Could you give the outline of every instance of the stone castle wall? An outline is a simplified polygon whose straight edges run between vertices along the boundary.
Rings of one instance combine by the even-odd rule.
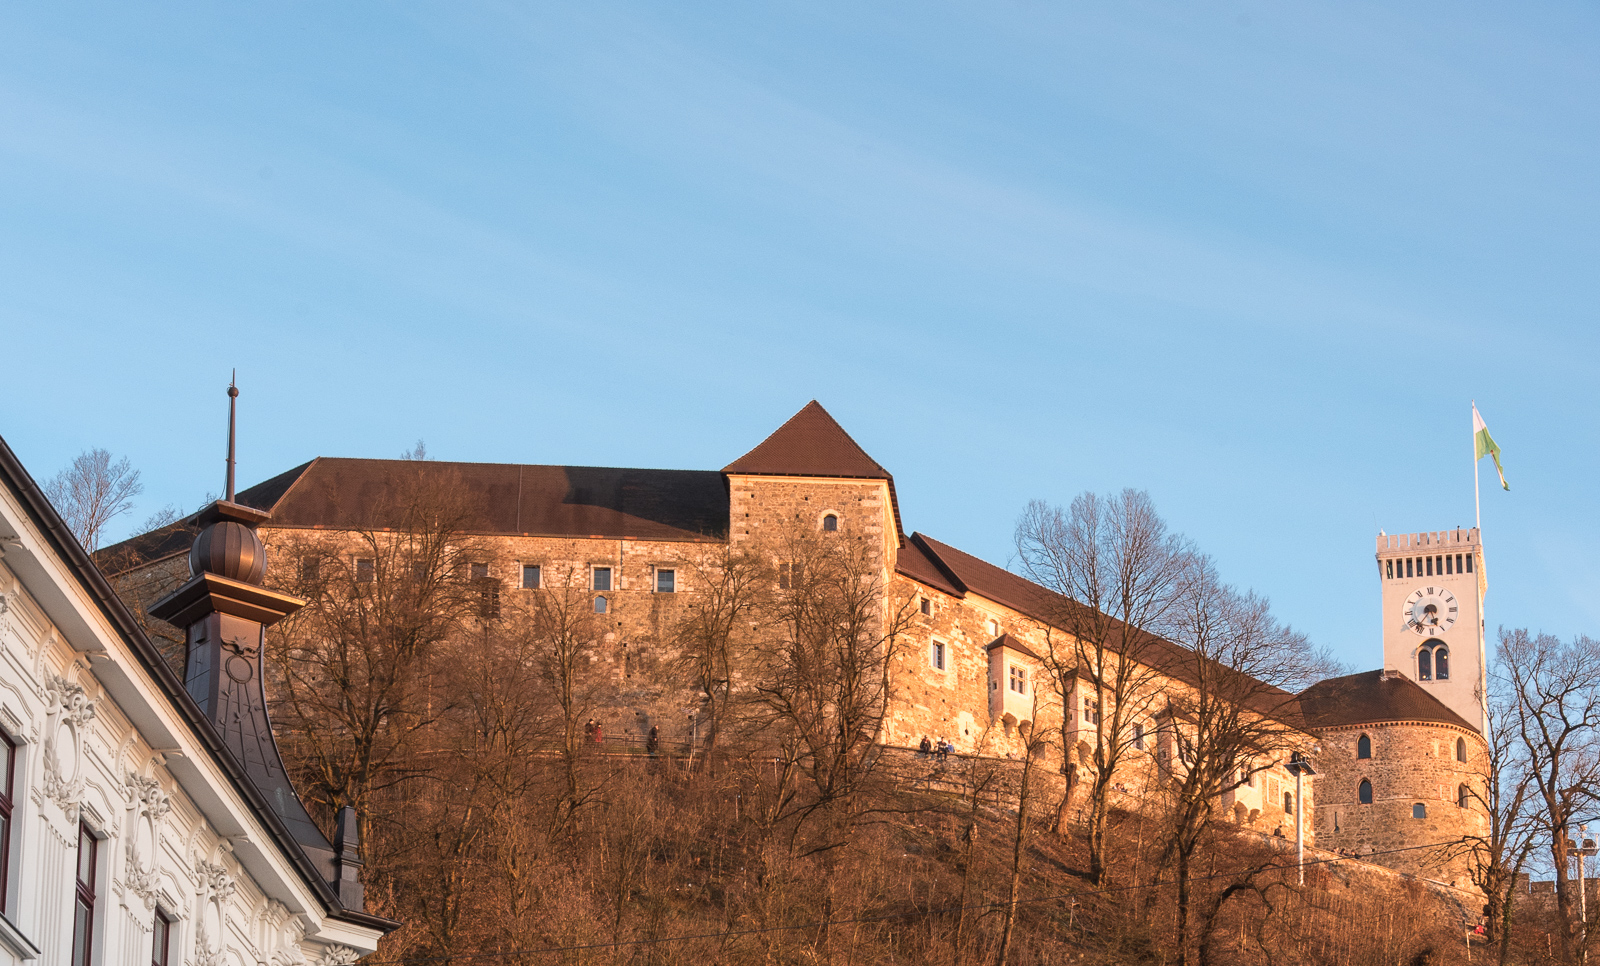
[[[1318,793],[1315,826],[1320,847],[1363,854],[1384,853],[1373,860],[1395,869],[1469,888],[1465,858],[1456,849],[1411,847],[1459,841],[1463,836],[1487,835],[1488,822],[1483,803],[1489,766],[1487,745],[1477,733],[1441,724],[1389,723],[1326,730],[1320,737]],[[1358,758],[1358,741],[1364,735],[1371,740],[1372,758]],[[1371,782],[1373,802],[1365,805],[1358,800],[1362,780]],[[1457,740],[1465,741],[1467,762],[1457,760]],[[1457,804],[1461,786],[1469,788],[1466,807]],[[1426,817],[1413,814],[1420,804]]]

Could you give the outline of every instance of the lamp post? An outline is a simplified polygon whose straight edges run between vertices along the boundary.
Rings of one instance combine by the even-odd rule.
[[[1303,781],[1305,776],[1315,774],[1315,770],[1301,752],[1294,752],[1286,767],[1296,778],[1295,803],[1296,821],[1295,830],[1298,884],[1304,886],[1304,832]]]
[[[1571,839],[1567,840],[1567,856],[1576,856],[1578,873],[1580,924],[1580,962],[1587,963],[1587,940],[1586,883],[1584,862],[1585,856],[1594,856],[1599,850],[1595,839],[1587,837],[1587,823],[1580,826],[1581,844],[1574,844]]]

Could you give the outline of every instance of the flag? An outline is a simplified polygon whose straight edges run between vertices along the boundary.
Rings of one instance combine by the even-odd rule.
[[[1503,489],[1509,490],[1500,461],[1500,449],[1490,434],[1484,421],[1478,412],[1474,403],[1472,407],[1475,450],[1475,459],[1480,459],[1485,455],[1490,455],[1494,462]]]

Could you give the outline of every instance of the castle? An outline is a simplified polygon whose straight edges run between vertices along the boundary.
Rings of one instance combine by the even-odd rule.
[[[502,594],[528,594],[577,580],[608,628],[600,651],[612,684],[602,725],[607,735],[691,735],[697,698],[667,673],[664,633],[696,596],[693,561],[716,549],[748,545],[789,526],[849,536],[870,549],[890,598],[911,602],[911,621],[889,669],[891,701],[878,738],[883,745],[913,749],[924,736],[943,736],[961,756],[1016,757],[1033,718],[1048,715],[1068,735],[1060,773],[1087,752],[1101,717],[1090,688],[1045,700],[1043,655],[1061,636],[1058,594],[902,524],[894,479],[814,400],[762,442],[718,471],[696,471],[318,458],[239,493],[238,502],[271,515],[259,530],[270,554],[284,552],[305,535],[381,531],[401,526],[384,494],[431,477],[477,498],[467,529],[496,549],[472,570]],[[1475,530],[1379,537],[1383,668],[1320,682],[1294,696],[1263,684],[1315,771],[1297,804],[1287,755],[1227,795],[1218,810],[1247,826],[1294,835],[1297,813],[1308,845],[1369,855],[1376,863],[1468,886],[1462,859],[1439,846],[1485,832],[1484,658],[1481,640],[1482,549]],[[102,551],[102,565],[120,573],[123,587],[180,580],[192,536],[188,520]],[[1132,807],[1167,749],[1153,726],[1150,741],[1139,740],[1124,787]],[[343,551],[356,580],[375,566],[356,542]],[[1162,686],[1182,690],[1181,675],[1169,675]]]

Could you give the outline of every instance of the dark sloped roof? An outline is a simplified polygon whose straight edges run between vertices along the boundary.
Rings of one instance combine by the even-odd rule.
[[[943,569],[935,557],[930,555],[920,542],[921,534],[915,534],[899,548],[896,563],[896,572],[958,598],[964,596],[966,591],[954,577]]]
[[[1069,609],[1083,606],[1041,585],[919,533],[912,534],[909,544],[917,546],[960,586],[971,592],[1011,608],[1039,622],[1061,628]],[[1221,668],[1222,673],[1235,676],[1228,688],[1241,696],[1247,705],[1264,714],[1289,723],[1298,723],[1299,717],[1294,695],[1278,687],[1237,672]],[[1166,675],[1193,685],[1198,684],[1197,657],[1190,649],[1155,635],[1149,635],[1140,655],[1141,662]]]
[[[891,480],[891,475],[865,452],[816,400],[812,400],[756,447],[723,469],[724,473],[732,474],[859,478]]]
[[[449,489],[465,499],[463,530],[479,533],[685,541],[725,539],[729,516],[727,488],[720,472],[672,470],[333,458],[319,458],[238,493],[237,502],[272,512],[271,528],[393,529],[403,527],[407,495],[426,485]],[[192,517],[106,549],[99,559],[114,573],[187,550],[193,534]]]
[[[1042,660],[1039,655],[1024,643],[1009,634],[1002,634],[986,646],[986,651],[991,651],[1002,647],[1011,649],[1036,660]]]
[[[1420,685],[1401,674],[1386,674],[1379,669],[1320,681],[1297,695],[1307,726],[1313,729],[1397,721],[1419,721],[1446,724],[1476,731],[1470,724]]]

